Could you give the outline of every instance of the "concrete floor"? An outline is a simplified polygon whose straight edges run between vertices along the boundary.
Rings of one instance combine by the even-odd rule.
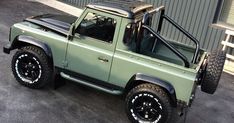
[[[10,66],[12,55],[5,55],[0,50],[0,123],[54,123],[129,123],[124,111],[124,102],[120,97],[111,95],[101,92],[69,82],[64,86],[54,91],[50,86],[40,90],[34,90],[23,87],[17,83],[12,74]],[[198,89],[197,96],[192,106],[189,110],[187,118],[187,123],[233,123],[234,119],[234,76],[224,73],[221,79],[219,88],[214,95],[210,95],[203,93]],[[13,24],[20,21],[29,16],[42,14],[45,13],[63,13],[61,12],[35,2],[32,0],[0,0],[0,48],[7,44],[9,31],[9,27]],[[182,118],[178,118],[175,122],[182,123]]]

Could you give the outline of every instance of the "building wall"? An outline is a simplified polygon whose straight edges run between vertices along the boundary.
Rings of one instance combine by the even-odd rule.
[[[156,7],[163,5],[166,7],[166,14],[187,30],[199,40],[201,44],[201,46],[209,51],[215,50],[221,47],[220,43],[225,37],[224,30],[219,29],[212,26],[212,24],[215,14],[218,2],[218,0],[143,0],[145,1],[152,4]],[[163,26],[162,35],[169,39],[177,41],[188,44],[192,44],[189,40],[188,38],[178,31],[171,25],[167,23],[164,23]],[[83,8],[87,4],[90,2],[96,1],[98,0],[60,0],[72,5]],[[155,18],[154,16],[155,22],[153,25],[154,28],[157,28],[157,15]],[[229,51],[233,53],[234,55],[234,51]]]

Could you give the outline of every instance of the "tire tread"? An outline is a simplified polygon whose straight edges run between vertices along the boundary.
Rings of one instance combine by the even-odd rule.
[[[206,74],[201,86],[202,91],[207,93],[212,94],[216,91],[219,81],[220,80],[224,65],[226,58],[226,53],[222,51],[215,51],[213,52],[212,52],[209,59],[208,58],[208,63],[205,73],[206,71]]]
[[[13,57],[12,62],[12,70],[15,77],[17,81],[21,84],[30,88],[36,89],[44,87],[46,84],[52,80],[52,71],[53,73],[52,67],[49,62],[48,58],[45,53],[44,51],[39,48],[35,46],[26,46],[24,47],[23,47],[17,51]],[[29,84],[22,81],[17,75],[16,71],[14,67],[14,61],[16,61],[19,55],[23,53],[26,53],[24,52],[29,53],[30,53],[37,57],[41,65],[43,70],[42,75],[38,82],[34,84]]]
[[[127,107],[129,104],[128,102],[130,101],[132,95],[133,95],[138,92],[144,91],[153,93],[154,94],[162,101],[164,108],[166,108],[167,113],[167,117],[165,121],[165,123],[169,123],[171,120],[173,109],[171,105],[170,100],[167,94],[163,89],[158,86],[153,84],[145,83],[146,84],[141,84],[132,89],[127,95],[126,98],[126,103],[127,101],[126,107],[127,112],[128,112],[128,108]],[[131,118],[129,119],[132,120]],[[132,116],[128,116],[130,117]]]

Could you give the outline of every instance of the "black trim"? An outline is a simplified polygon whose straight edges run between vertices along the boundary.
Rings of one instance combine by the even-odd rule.
[[[176,93],[174,87],[168,82],[155,77],[146,75],[139,73],[138,73],[134,75],[129,81],[126,87],[126,89],[128,89],[132,87],[133,86],[134,88],[134,86],[139,84],[137,83],[145,82],[155,84],[164,89],[168,92],[168,96],[170,97],[172,105],[175,106],[177,106],[177,102]]]
[[[28,18],[23,21],[25,21],[38,25],[50,30],[56,33],[60,34],[65,37],[67,37],[67,36],[69,32],[69,30],[62,28],[59,27],[49,23],[34,19]]]
[[[11,48],[11,44],[10,43],[6,45],[3,47],[3,52],[7,54],[10,54]],[[9,37],[9,41],[11,41],[11,29],[10,27]]]
[[[41,41],[30,36],[21,35],[17,37],[17,39],[12,42],[12,49],[18,48],[21,44],[19,43],[22,42],[26,43],[42,48],[46,54],[48,56],[52,58],[52,52],[50,47],[46,44]]]
[[[65,69],[57,67],[55,67],[58,72],[57,74],[60,74],[58,73],[62,72],[76,78],[78,78],[85,81],[89,82],[91,84],[97,85],[102,87],[111,89],[116,90],[124,90],[124,88],[116,85],[114,85],[105,81],[99,80],[85,75],[75,72]]]
[[[143,25],[142,28],[146,29],[150,32],[156,37],[164,44],[166,44],[164,45],[168,48],[180,58],[183,60],[184,64],[185,67],[189,68],[190,66],[189,60],[188,62],[186,55],[185,57],[181,52],[180,52],[172,45],[168,42],[160,35],[154,31],[154,30],[147,26]]]
[[[11,49],[11,45],[9,44],[7,44],[7,45],[3,47],[3,52],[7,54],[10,54]]]
[[[132,0],[125,1],[127,0],[120,0],[116,1],[110,0],[104,0],[102,1],[94,2],[87,5],[86,7],[89,8],[103,11],[124,17],[132,19],[136,16],[136,14],[140,13],[153,8],[153,6],[152,4],[148,4],[144,2],[140,1]]]
[[[9,37],[9,41],[11,41],[11,37],[12,27],[10,28]]]
[[[165,11],[161,11],[161,15],[160,16],[161,18],[159,20],[157,32],[160,33],[162,29],[163,22],[163,18],[162,17],[165,13]]]
[[[192,60],[192,64],[193,62],[195,64],[197,61],[197,59],[199,55],[200,46],[200,42],[192,35],[187,31],[179,25],[173,20],[169,17],[166,15],[164,15],[163,18],[167,20],[169,22],[179,30],[185,35],[192,41],[193,41],[196,47]]]
[[[52,55],[52,51],[50,47],[46,44],[41,41],[34,38],[30,36],[20,35],[21,36],[17,36],[11,43],[12,44],[7,44],[7,45],[3,47],[3,52],[9,54],[11,50],[13,50],[29,44],[35,46],[39,47],[39,48],[43,49],[43,50],[46,54],[51,60],[53,59]]]
[[[188,67],[189,63],[186,57],[181,53],[169,44],[163,37],[159,35],[160,32],[162,27],[163,19],[167,20],[167,21],[175,27],[185,35],[192,41],[193,41],[196,47],[192,60],[192,63],[196,64],[199,54],[200,46],[200,42],[192,35],[182,27],[169,17],[166,15],[165,14],[165,7],[163,6],[160,7],[155,9],[150,11],[151,12],[146,12],[143,17],[142,24],[143,22],[143,26],[142,27],[150,31],[151,32],[169,48],[179,57],[184,61],[186,67]],[[160,19],[159,21],[159,25],[157,31],[158,32],[156,32],[144,23],[149,19],[150,15],[154,14],[161,11]]]

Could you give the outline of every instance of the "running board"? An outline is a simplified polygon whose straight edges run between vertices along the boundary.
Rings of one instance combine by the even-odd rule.
[[[76,78],[73,77],[69,75],[62,72],[60,73],[61,77],[62,77],[69,80],[73,81],[86,86],[100,90],[111,94],[118,95],[120,95],[124,92],[120,90],[116,90],[101,86],[100,86],[93,84],[89,83],[91,82],[86,81]]]

